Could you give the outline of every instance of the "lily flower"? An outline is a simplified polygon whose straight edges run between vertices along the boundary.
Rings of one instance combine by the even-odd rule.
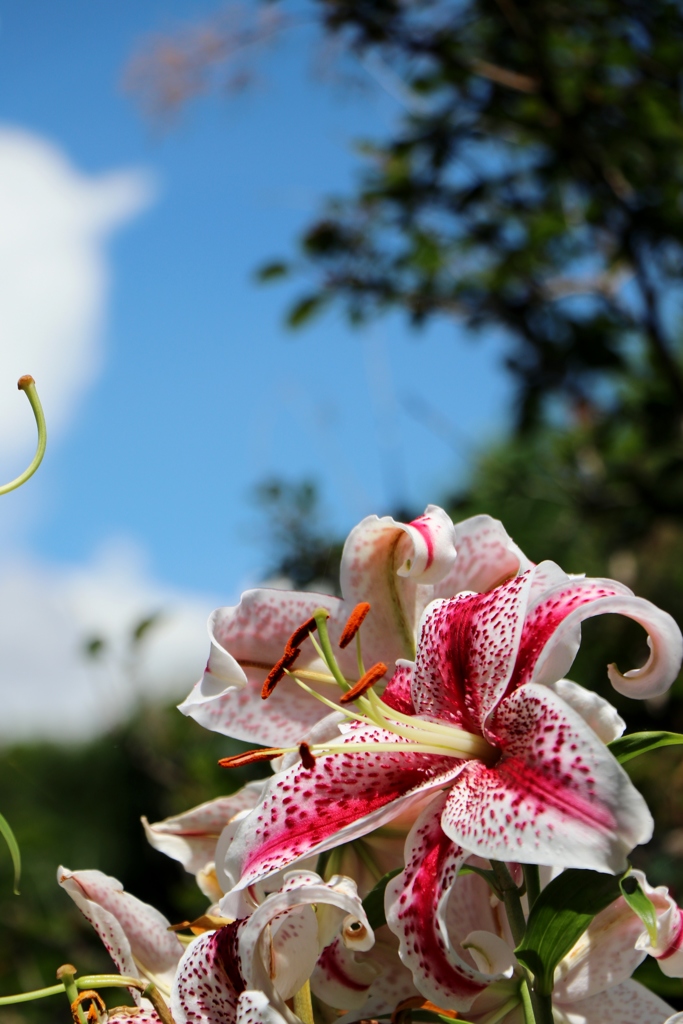
[[[339,940],[346,950],[367,951],[374,945],[374,936],[352,880],[338,875],[325,882],[313,872],[289,872],[281,887],[255,906],[252,893],[225,896],[219,907],[219,925],[203,932],[185,948],[161,914],[122,890],[120,883],[98,871],[71,872],[62,867],[57,878],[98,933],[122,975],[152,979],[170,1002],[174,1024],[283,1024],[302,1024],[286,1003],[305,987],[321,954],[330,943]],[[162,1024],[156,1011],[143,1005],[135,1018],[138,1024]],[[117,1010],[109,1017],[110,1022],[130,1018],[130,1010]],[[324,980],[318,978],[317,989],[326,992]],[[132,989],[138,1003],[141,995]]]
[[[325,713],[319,705],[306,698],[291,678],[284,678],[265,705],[260,697],[264,679],[280,659],[288,639],[316,608],[328,609],[330,637],[336,644],[352,611],[360,603],[370,603],[372,610],[362,629],[365,657],[393,666],[398,658],[414,658],[418,623],[425,607],[432,599],[451,596],[463,590],[485,591],[531,564],[508,536],[500,522],[482,514],[454,525],[445,511],[430,504],[422,516],[406,525],[388,517],[368,516],[349,533],[341,561],[341,597],[260,588],[245,592],[237,606],[217,609],[208,620],[211,650],[204,675],[179,709],[208,729],[236,738],[267,745],[287,745],[298,741]],[[305,633],[299,639],[298,675],[317,688],[328,689],[333,679]],[[355,677],[357,658],[352,646],[340,652],[340,667],[350,677]]]
[[[338,708],[351,719],[335,738],[305,745],[306,759],[279,772],[267,785],[261,802],[238,827],[228,855],[228,870],[243,888],[299,860],[369,833],[435,790],[449,788],[440,823],[447,836],[464,848],[490,859],[614,872],[624,870],[626,853],[651,837],[652,820],[643,798],[591,727],[551,685],[564,675],[578,649],[580,620],[604,612],[626,614],[647,628],[651,652],[647,665],[622,675],[614,665],[607,670],[615,688],[641,696],[662,692],[674,679],[680,666],[683,643],[679,629],[669,615],[612,581],[568,577],[553,563],[545,562],[484,594],[462,594],[430,603],[423,615],[415,664],[401,661],[381,698],[371,690],[355,698],[357,713]],[[284,750],[255,752],[254,759],[284,754]]]
[[[175,934],[169,931],[170,923],[159,911],[126,892],[118,880],[97,870],[72,871],[60,865],[57,874],[58,883],[64,889],[97,932],[120,973],[129,977],[143,977],[154,983],[162,993],[169,995],[179,961],[185,949]],[[139,991],[130,989],[135,1001],[139,1004],[141,999]]]
[[[151,846],[182,864],[186,871],[195,875],[200,890],[213,902],[217,902],[226,890],[220,888],[215,869],[216,845],[225,827],[254,807],[260,799],[265,782],[260,780],[247,784],[233,794],[205,802],[187,811],[150,824],[144,815],[141,819],[147,839]]]
[[[440,817],[448,795],[440,794],[419,817],[406,844],[406,870],[387,885],[385,904],[388,927],[399,939],[401,961],[410,969],[416,987],[423,997],[443,1007],[465,1012],[469,1021],[513,1024],[521,1013],[519,987],[521,976],[504,910],[479,874],[458,874],[471,855],[450,841],[441,828]],[[642,922],[632,911],[622,896],[598,914],[556,969],[552,996],[555,1021],[572,1024],[664,1024],[673,1008],[630,978],[633,972],[646,956]],[[666,933],[672,902],[665,888],[652,889],[641,872],[632,872],[655,906],[659,932]]]

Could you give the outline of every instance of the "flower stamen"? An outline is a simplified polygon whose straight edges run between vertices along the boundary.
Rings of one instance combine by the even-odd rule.
[[[360,602],[353,609],[345,625],[339,640],[338,646],[343,649],[348,646],[355,636],[368,613],[371,607],[368,602]]]
[[[298,627],[290,637],[285,647],[285,652],[298,649],[307,637],[317,629],[317,620],[313,617],[311,617]]]
[[[220,759],[218,763],[221,767],[230,768],[241,767],[253,763],[264,761],[269,761],[281,756],[285,753],[290,751],[284,748],[261,748],[250,750],[233,756]]]
[[[378,662],[365,672],[355,685],[340,697],[340,704],[344,705],[352,702],[362,697],[369,690],[381,679],[385,676],[388,670],[387,666],[382,662]]]
[[[311,770],[315,769],[315,758],[312,753],[310,747],[306,742],[302,742],[299,746],[299,752],[304,769]]]
[[[301,652],[299,648],[288,648],[279,660],[269,672],[264,681],[261,692],[261,698],[265,700],[271,695],[277,684],[283,677],[288,669],[290,669],[298,658]]]

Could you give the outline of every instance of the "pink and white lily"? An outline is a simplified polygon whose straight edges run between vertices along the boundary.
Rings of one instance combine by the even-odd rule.
[[[651,654],[646,666],[623,675],[612,665],[608,672],[616,688],[640,696],[661,692],[674,680],[680,666],[683,642],[672,618],[615,582],[569,577],[548,561],[483,594],[462,594],[430,603],[423,615],[415,664],[401,661],[381,699],[371,691],[356,700],[357,711],[335,739],[309,744],[307,761],[281,771],[267,784],[262,801],[237,829],[229,854],[229,872],[244,887],[305,857],[367,834],[434,791],[448,787],[440,825],[450,839],[479,856],[498,860],[622,871],[628,851],[651,837],[652,820],[644,800],[585,719],[550,685],[564,675],[578,649],[580,620],[604,612],[620,612],[640,622],[648,631]]]
[[[501,523],[484,514],[454,525],[444,510],[430,504],[422,516],[406,525],[387,517],[369,516],[352,530],[344,546],[341,564],[341,599],[327,595],[260,589],[244,592],[238,606],[216,609],[209,621],[211,651],[204,675],[179,709],[210,730],[263,745],[288,745],[297,741],[325,714],[323,708],[304,694],[290,678],[284,678],[265,706],[260,695],[265,676],[280,658],[289,636],[319,607],[328,609],[330,635],[336,643],[354,606],[367,601],[373,609],[362,630],[365,658],[392,666],[398,658],[414,658],[418,623],[425,607],[432,599],[451,596],[463,590],[485,591],[531,564],[507,535]],[[299,677],[324,691],[333,681],[309,639],[302,641],[297,666]],[[351,679],[356,675],[356,656],[353,648],[340,652],[340,666]]]
[[[307,982],[326,947],[333,941],[353,952],[370,950],[375,941],[353,881],[338,875],[325,882],[316,873],[289,873],[281,888],[256,905],[238,894],[223,898],[219,908],[225,923],[196,937],[185,950],[161,913],[122,890],[118,881],[97,871],[70,872],[61,867],[58,880],[98,932],[121,974],[153,980],[163,995],[169,996],[174,1024],[244,1024],[250,1015],[260,1024],[281,1020],[289,1024],[301,1024],[286,1004]],[[155,1011],[142,1007],[142,1020],[158,1024],[159,1019]],[[318,977],[317,986],[325,995],[325,982]]]
[[[213,902],[217,902],[224,893],[216,876],[215,865],[217,843],[226,826],[242,817],[259,802],[265,781],[256,781],[247,784],[233,794],[205,802],[187,811],[150,824],[145,816],[141,819],[148,842],[156,849],[182,864],[186,871],[195,875],[200,890]]]
[[[448,797],[440,794],[418,819],[406,844],[406,870],[387,885],[385,902],[388,927],[399,939],[401,961],[410,969],[416,988],[424,997],[442,1007],[462,1011],[474,1022],[522,1020],[519,991],[520,972],[503,908],[491,894],[486,882],[476,874],[457,875],[470,855],[447,838],[440,826],[441,811]],[[588,928],[556,969],[552,1005],[557,1021],[580,1024],[659,1024],[669,1018],[671,1007],[629,978],[646,955],[642,922],[621,897],[595,917]],[[659,932],[666,933],[673,902],[664,888],[652,889],[639,871],[634,874],[656,908]]]
[[[141,977],[154,983],[162,993],[169,994],[184,947],[175,934],[168,930],[170,923],[159,911],[126,892],[118,880],[97,870],[72,871],[60,866],[57,873],[58,884],[64,889],[97,932],[120,973],[130,977]],[[140,1003],[139,991],[131,989],[136,1002]]]

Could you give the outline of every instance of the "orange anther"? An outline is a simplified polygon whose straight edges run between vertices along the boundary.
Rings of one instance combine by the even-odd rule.
[[[312,616],[296,629],[287,642],[285,648],[285,652],[291,651],[298,648],[309,635],[317,629],[317,622]]]
[[[299,747],[299,752],[302,764],[305,769],[310,770],[316,769],[315,768],[316,761],[307,742],[302,742]]]
[[[271,695],[279,681],[283,678],[285,671],[289,669],[294,663],[301,653],[299,648],[287,649],[283,655],[270,671],[264,681],[261,692],[261,698],[265,700]]]
[[[370,604],[366,602],[361,602],[355,606],[350,615],[342,632],[339,642],[339,648],[345,648],[352,641],[365,618],[370,610]]]
[[[343,694],[340,698],[340,704],[346,704],[355,700],[361,696],[377,682],[385,676],[388,670],[387,665],[379,661],[369,669],[356,683],[351,689]]]
[[[240,767],[251,763],[255,763],[261,761],[270,761],[280,756],[285,752],[280,748],[263,748],[251,750],[231,757],[222,758],[218,762],[219,765],[226,768]]]

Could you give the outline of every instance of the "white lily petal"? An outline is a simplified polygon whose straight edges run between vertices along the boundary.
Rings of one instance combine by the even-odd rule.
[[[489,931],[477,930],[469,933],[461,942],[462,948],[468,950],[473,958],[477,968],[482,974],[495,975],[501,975],[508,978],[512,977],[517,965],[517,960],[509,944],[497,935]]]
[[[548,686],[559,696],[575,711],[579,714],[601,740],[606,744],[621,736],[626,728],[626,724],[613,706],[598,694],[568,679],[561,679]]]

